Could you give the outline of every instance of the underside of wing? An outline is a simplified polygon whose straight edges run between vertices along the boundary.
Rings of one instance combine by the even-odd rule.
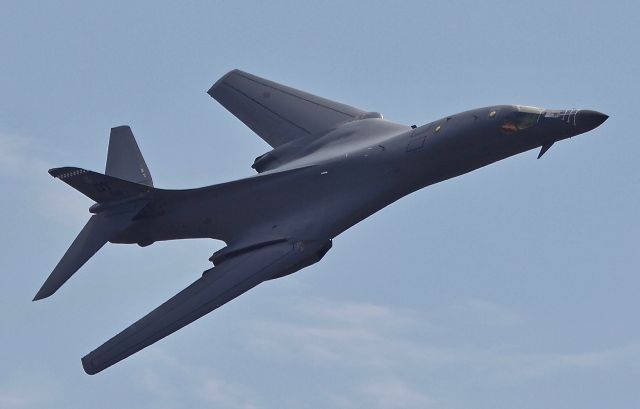
[[[163,304],[81,359],[83,366],[87,374],[95,374],[150,345],[230,301],[264,281],[294,272],[319,260],[328,249],[326,242],[297,242],[284,240],[268,243],[261,247],[254,248],[225,260],[215,267],[205,272],[202,277]]]
[[[267,80],[239,70],[233,70],[225,75],[212,86],[207,93],[250,128],[270,145],[275,147],[307,135],[319,135],[339,125],[367,115],[381,115],[376,113],[371,113],[343,104],[326,99]]]

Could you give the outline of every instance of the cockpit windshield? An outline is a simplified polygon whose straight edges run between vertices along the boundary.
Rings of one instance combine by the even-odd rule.
[[[501,127],[502,130],[507,133],[512,133],[529,128],[537,123],[541,114],[545,110],[536,107],[516,105],[513,113],[506,117]]]

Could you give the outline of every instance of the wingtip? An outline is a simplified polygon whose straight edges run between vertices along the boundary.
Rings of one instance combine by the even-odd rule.
[[[86,374],[90,375],[94,375],[101,371],[95,367],[95,366],[90,358],[90,354],[81,358],[82,367]]]
[[[59,174],[60,174],[63,168],[51,168],[53,169],[49,169],[48,172],[51,176],[55,178]]]
[[[43,289],[40,289],[36,294],[33,299],[32,301],[36,301],[41,300],[50,296],[51,294],[46,293]]]
[[[48,173],[55,178],[61,179],[63,180],[67,178],[75,176],[88,172],[87,170],[81,168],[75,167],[62,167],[58,168],[49,169]]]
[[[71,167],[65,166],[67,167],[63,167],[53,168],[48,170],[48,173],[55,178],[59,178],[71,172],[78,171],[82,170],[81,169],[76,167]]]
[[[215,98],[214,94],[220,84],[225,81],[228,77],[235,73],[240,72],[242,72],[238,69],[233,69],[231,70],[225,74],[214,83],[207,92],[212,98]]]

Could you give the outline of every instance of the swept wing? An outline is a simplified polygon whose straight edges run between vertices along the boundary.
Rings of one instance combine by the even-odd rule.
[[[382,117],[377,113],[372,113],[270,81],[236,69],[226,74],[209,89],[208,94],[222,105],[274,148],[306,135],[319,135],[344,123],[363,117]]]
[[[266,280],[292,273],[319,260],[328,249],[327,242],[296,242],[288,240],[276,241],[227,259],[220,264],[204,273],[202,277],[129,327],[112,338],[101,346],[82,358],[83,367],[88,374],[95,374],[165,337],[235,298]]]

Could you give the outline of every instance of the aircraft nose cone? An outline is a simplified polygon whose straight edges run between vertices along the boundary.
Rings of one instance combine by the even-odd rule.
[[[576,125],[580,128],[581,132],[586,132],[595,128],[602,124],[609,116],[598,111],[588,110],[580,110],[577,114],[576,121]]]

